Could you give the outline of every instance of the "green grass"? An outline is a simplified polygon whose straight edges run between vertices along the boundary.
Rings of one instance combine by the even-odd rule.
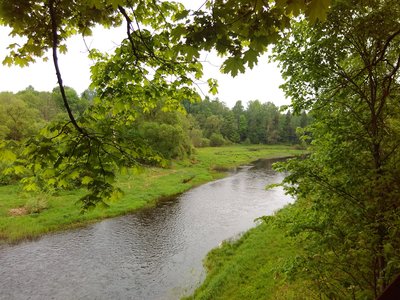
[[[212,250],[207,256],[205,261],[205,265],[208,271],[205,280],[199,288],[195,291],[193,295],[183,299],[225,299],[229,300],[242,299],[250,300],[269,299],[316,299],[307,288],[306,282],[299,280],[290,283],[280,271],[288,259],[295,256],[299,250],[292,244],[290,239],[286,237],[283,231],[268,224],[264,223],[246,232],[239,240],[232,242],[225,242],[218,248]]]
[[[110,203],[108,208],[98,207],[82,215],[77,201],[85,192],[80,190],[60,192],[57,196],[36,195],[24,193],[20,186],[16,185],[0,187],[0,242],[16,242],[25,239],[32,239],[49,232],[82,226],[103,219],[129,213],[141,208],[153,205],[162,198],[179,194],[195,186],[224,176],[221,170],[253,161],[260,158],[267,158],[287,156],[303,153],[299,150],[285,146],[269,146],[257,145],[245,146],[241,145],[216,148],[206,148],[198,149],[191,159],[172,162],[170,168],[166,169],[154,168],[146,168],[142,173],[120,176],[117,184],[124,190],[125,194],[123,198],[116,202]],[[10,209],[26,207],[28,203],[46,203],[47,208],[42,210],[38,213],[31,213],[26,215],[16,216],[10,215]]]

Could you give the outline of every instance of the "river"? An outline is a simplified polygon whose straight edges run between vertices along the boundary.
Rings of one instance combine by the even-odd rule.
[[[0,299],[176,299],[191,293],[204,278],[202,261],[209,250],[217,246],[224,240],[235,236],[255,225],[254,218],[270,214],[293,200],[279,188],[264,190],[267,184],[280,182],[284,176],[271,170],[272,160],[260,160],[252,166],[243,166],[227,177],[195,188],[174,199],[162,202],[154,208],[143,210],[136,213],[107,220],[79,229],[47,235],[35,241],[25,242],[15,245],[0,245]]]

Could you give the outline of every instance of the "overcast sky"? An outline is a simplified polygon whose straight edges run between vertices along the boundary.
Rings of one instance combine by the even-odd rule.
[[[219,94],[211,97],[217,97],[231,108],[238,99],[246,102],[257,99],[263,102],[271,101],[277,105],[289,104],[289,100],[285,98],[283,93],[278,86],[283,83],[279,70],[275,63],[268,63],[268,56],[263,56],[258,65],[252,70],[247,70],[245,74],[241,74],[233,78],[229,75],[221,74],[219,68],[222,61],[214,55],[210,54],[206,57],[209,62],[204,64],[205,78],[214,78],[218,80],[219,86]],[[24,68],[4,66],[0,64],[0,91],[9,91],[16,92],[22,90],[31,85],[38,91],[51,91],[57,84],[54,68],[51,60],[45,63],[41,61]],[[64,84],[73,88],[79,93],[83,92],[90,84],[90,69],[91,62],[87,57],[87,52],[82,36],[75,36],[68,41],[68,55],[60,55],[59,62]],[[110,30],[100,29],[95,30],[93,36],[86,38],[86,43],[91,47],[106,51],[112,50],[125,36],[125,28]],[[8,36],[10,29],[0,26],[0,63],[4,58],[7,52],[6,48],[11,42],[15,41]],[[180,0],[192,8],[197,8],[201,0]],[[204,84],[203,92],[207,94],[208,87]]]

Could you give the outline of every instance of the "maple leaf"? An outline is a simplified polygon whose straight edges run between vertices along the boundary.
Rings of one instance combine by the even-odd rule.
[[[251,69],[257,64],[258,60],[258,52],[255,51],[251,49],[250,49],[244,53],[243,61],[244,60],[246,62],[250,69]]]
[[[221,69],[223,73],[230,73],[233,77],[237,76],[238,72],[244,73],[245,72],[245,68],[242,61],[239,57],[231,57],[227,59],[226,59]]]
[[[318,20],[323,21],[325,21],[327,16],[327,12],[329,8],[330,2],[330,0],[314,0],[310,2],[310,3],[307,7],[306,11],[306,15],[310,21],[310,22],[314,23]]]

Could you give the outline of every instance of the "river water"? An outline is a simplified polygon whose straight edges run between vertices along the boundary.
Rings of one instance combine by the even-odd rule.
[[[225,239],[233,237],[255,225],[254,218],[270,214],[293,200],[279,188],[265,191],[266,184],[281,182],[284,176],[271,170],[272,160],[262,160],[251,166],[242,167],[228,177],[195,188],[172,200],[164,201],[154,208],[141,211],[133,214],[102,221],[84,228],[47,235],[37,241],[25,242],[15,245],[0,245],[0,299],[172,299],[177,299],[192,292],[197,285],[205,278],[202,261],[208,251],[217,246]]]

